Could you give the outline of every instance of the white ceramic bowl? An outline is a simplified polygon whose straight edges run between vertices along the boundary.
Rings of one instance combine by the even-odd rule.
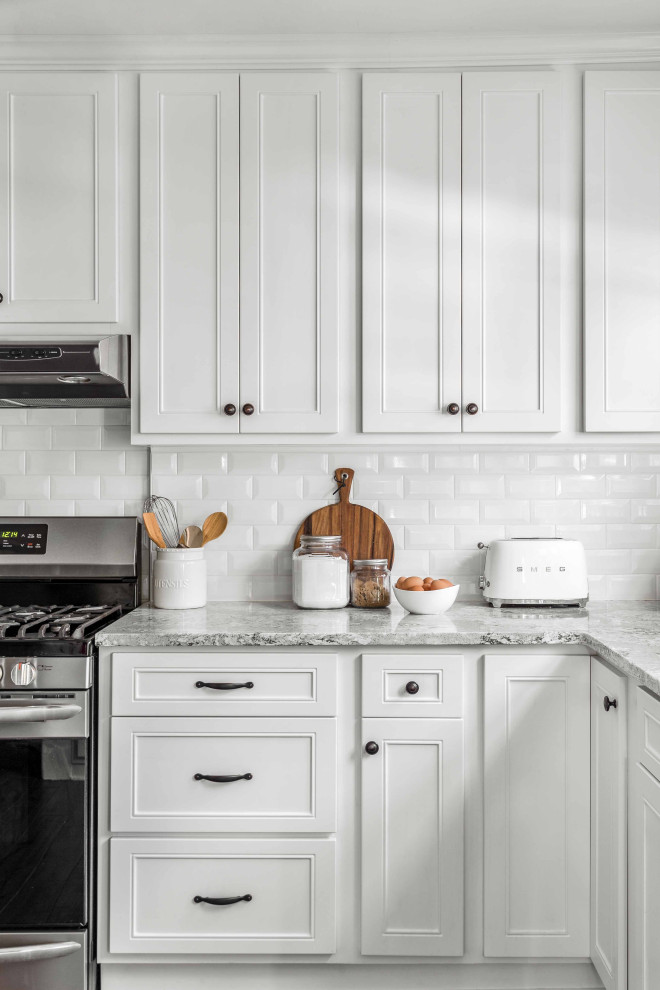
[[[460,585],[454,585],[444,589],[425,591],[411,591],[393,588],[396,599],[402,607],[414,614],[440,614],[446,612],[455,602]]]

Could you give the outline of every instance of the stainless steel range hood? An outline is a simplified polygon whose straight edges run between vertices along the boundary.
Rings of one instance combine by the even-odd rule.
[[[0,340],[0,408],[17,408],[124,407],[130,405],[130,338],[126,334],[103,337],[35,340]]]

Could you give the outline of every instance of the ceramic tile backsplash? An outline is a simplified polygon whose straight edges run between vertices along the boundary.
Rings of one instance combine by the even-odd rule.
[[[460,580],[462,597],[477,597],[482,555],[476,543],[502,537],[555,535],[582,540],[587,549],[591,593],[594,598],[660,598],[660,452],[655,448],[643,451],[542,449],[410,450],[322,452],[295,448],[280,452],[273,450],[154,450],[151,455],[152,489],[175,500],[183,524],[201,522],[207,513],[220,508],[228,512],[230,524],[222,539],[208,547],[210,597],[217,600],[290,598],[290,550],[297,527],[309,512],[334,500],[333,469],[347,464],[357,471],[353,499],[379,511],[389,521],[397,549],[396,573],[430,573]],[[130,446],[128,415],[124,410],[0,411],[0,514],[139,514],[148,488],[148,451]]]

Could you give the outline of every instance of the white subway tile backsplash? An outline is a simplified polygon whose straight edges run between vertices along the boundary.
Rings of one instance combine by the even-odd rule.
[[[487,523],[503,523],[507,524],[526,523],[530,521],[530,503],[526,501],[509,499],[481,502],[481,521]]]
[[[330,478],[328,474],[318,474],[320,475],[303,476],[303,497],[306,499],[317,499],[323,502],[327,499],[333,499],[333,494],[337,487],[337,482]]]
[[[404,524],[427,523],[429,520],[429,503],[426,501],[403,501],[383,501],[379,502],[379,512],[386,522]]]
[[[224,475],[217,476],[203,476],[202,481],[202,498],[229,500],[227,499],[251,499],[253,492],[253,487],[257,481],[270,480],[261,476],[257,479],[249,476],[239,475],[232,476]]]
[[[551,475],[514,475],[505,477],[505,496],[514,498],[531,499],[545,499],[552,498],[556,495],[555,477]]]
[[[0,514],[6,516],[22,516],[26,514],[25,509],[25,504],[24,500],[10,500],[0,498]]]
[[[510,524],[505,527],[505,535],[507,539],[520,538],[552,538],[556,536],[556,527],[551,524]]]
[[[227,513],[229,518],[234,522],[248,525],[273,523],[277,522],[278,504],[275,500],[233,500],[228,503]],[[300,523],[303,517],[301,515]]]
[[[652,451],[648,452],[632,452],[630,455],[630,466],[632,471],[648,472],[651,471],[656,473],[660,473],[660,451]]]
[[[586,553],[587,565],[589,574],[620,574],[631,573],[631,555],[633,551],[625,549],[588,549]]]
[[[432,550],[430,554],[430,567],[431,575],[437,577],[446,577],[455,582],[454,577],[471,575],[478,576],[483,572],[483,552],[476,550]]]
[[[142,500],[147,497],[148,489],[147,478],[139,476],[101,476],[101,498]],[[165,493],[156,491],[155,494],[163,494]]]
[[[380,469],[381,473],[409,474],[416,473],[426,473],[429,469],[429,455],[425,453],[406,453],[397,452],[382,454],[380,460]]]
[[[26,454],[22,451],[4,451],[0,450],[0,476],[7,474],[23,474],[26,470]],[[45,473],[42,471],[37,471],[34,473]]]
[[[278,467],[278,454],[265,453],[257,451],[232,451],[228,454],[228,471],[232,474],[264,475],[277,473]]]
[[[652,575],[611,575],[607,577],[606,582],[607,592],[606,597],[610,600],[654,600],[656,595],[656,578]]]
[[[455,527],[455,547],[458,549],[471,549],[476,550],[479,542],[486,544],[493,540],[505,538],[505,530],[503,525],[496,526],[483,524],[476,526],[467,526],[459,525]]]
[[[241,551],[229,550],[227,557],[227,566],[229,575],[235,574],[241,576],[275,574],[277,569],[277,551],[259,550]]]
[[[630,501],[624,499],[594,499],[581,502],[581,516],[584,522],[627,522],[631,517]]]
[[[592,497],[596,498],[605,495],[606,486],[605,475],[577,474],[579,475],[563,475],[556,478],[556,494],[560,497]]]
[[[633,522],[651,522],[660,523],[660,499],[648,499],[644,500],[632,500],[631,505],[631,517]]]
[[[646,496],[653,497],[656,493],[658,476],[651,474],[644,475],[631,473],[626,475],[606,475],[606,494],[611,497],[639,497]]]
[[[278,475],[276,476],[258,476],[253,479],[253,495],[255,499],[294,499],[303,497],[303,478],[292,475]]]
[[[531,518],[532,522],[559,524],[580,522],[580,502],[576,500],[539,500],[531,503]]]
[[[584,544],[585,548],[594,548],[605,547],[607,544],[607,528],[604,524],[594,525],[558,525],[556,528],[556,536],[560,538],[571,540],[578,540]],[[627,545],[623,542],[622,546]]]
[[[581,465],[581,456],[579,453],[565,452],[552,452],[544,451],[532,455],[530,463],[531,470],[535,473],[541,473],[560,474],[572,472],[579,472]]]
[[[527,473],[530,469],[530,457],[529,453],[519,452],[489,452],[480,454],[480,470],[485,472],[500,473]]]
[[[352,467],[357,474],[365,472],[377,472],[379,469],[379,455],[371,453],[351,453],[331,454],[329,458],[329,469],[332,474],[339,468],[346,467]]]
[[[59,516],[71,516],[75,515],[75,503],[73,500],[41,499],[36,500],[27,500],[25,503],[25,514],[35,516],[46,515]]]
[[[504,488],[504,477],[500,475],[485,475],[481,474],[474,476],[463,476],[459,475],[455,477],[455,497],[478,498],[503,498],[505,493]]]
[[[254,545],[253,526],[238,523],[235,519],[228,516],[228,526],[220,539],[207,545],[208,552],[212,553],[224,551],[231,549],[240,550],[250,550]],[[192,524],[202,525],[204,519],[209,513],[208,506],[203,512],[190,514],[179,511],[180,522],[182,527]]]
[[[52,427],[52,449],[57,450],[61,449],[66,450],[101,449],[101,427],[76,426]]]
[[[76,470],[76,454],[71,451],[27,451],[25,457],[25,471],[29,474],[46,475],[44,474],[73,475]]]
[[[50,450],[52,445],[51,427],[3,426],[2,431],[2,443],[5,450],[17,450],[21,451],[32,450]],[[73,445],[70,449],[76,449]]]
[[[156,449],[152,449],[151,454],[151,470],[153,474],[160,475],[173,475],[177,473],[177,465],[178,455],[175,453]]]
[[[102,428],[101,433],[101,447],[104,449],[125,449],[130,448],[130,431],[129,427],[123,426],[111,426]]]
[[[410,550],[439,549],[448,549],[454,546],[454,528],[450,525],[425,525],[421,526],[409,525],[404,527],[404,538],[405,548]]]
[[[469,501],[441,500],[430,502],[430,516],[431,522],[438,522],[455,524],[466,523],[479,523],[479,502],[475,500]]]
[[[403,477],[395,475],[389,476],[382,476],[366,475],[355,479],[352,490],[354,499],[361,501],[365,499],[396,498],[403,497]]]
[[[50,489],[50,478],[46,476],[12,475],[3,475],[0,479],[0,496],[6,499],[49,498]]]
[[[202,497],[202,475],[194,475],[160,476],[152,473],[151,484],[152,494],[165,496],[172,500],[181,499],[194,499]]]
[[[100,478],[96,476],[61,476],[53,475],[50,480],[50,497],[56,499],[100,499]]]
[[[125,474],[126,458],[126,451],[76,451],[75,456],[75,470],[78,475],[121,475]],[[60,456],[61,451],[53,452],[54,456]],[[55,468],[52,473],[60,473]]]
[[[429,550],[405,549],[397,552],[395,558],[392,575],[395,582],[401,576],[418,576],[423,578],[429,574]]]
[[[591,472],[595,472],[604,471],[609,472],[626,470],[629,466],[629,454],[625,452],[597,451],[599,452],[587,452],[582,455],[582,466],[584,471]]]
[[[310,452],[296,452],[289,451],[279,454],[279,474],[310,475],[322,475],[326,476],[329,474],[328,455],[324,453]]]
[[[292,553],[294,540],[298,527],[297,525],[254,525],[254,547],[259,550],[263,549],[282,550],[288,548]]]
[[[141,514],[141,509],[133,511],[124,500],[113,500],[105,499],[101,501],[98,499],[86,500],[84,499],[80,500],[76,499],[74,513],[77,516],[113,516],[136,515]]]
[[[276,521],[281,524],[296,524],[299,526],[307,516],[322,506],[322,501],[288,500],[282,500],[278,501],[277,517]],[[331,497],[328,502],[335,501]]]
[[[635,524],[607,525],[607,547],[612,548],[620,548],[641,549],[657,547],[657,533],[658,527],[652,524]]]
[[[187,451],[178,453],[177,471],[181,475],[227,475],[228,457],[226,453],[218,452],[205,452]],[[152,464],[152,473],[158,474],[157,467]]]
[[[433,455],[431,469],[437,472],[453,473],[458,472],[463,473],[479,471],[479,454],[476,452],[451,452],[437,453]]]
[[[660,549],[634,549],[629,551],[630,557],[630,565],[629,572],[636,574],[652,574],[660,576]],[[619,573],[627,573],[623,569]]]
[[[404,497],[441,497],[452,498],[454,494],[454,476],[435,472],[427,475],[409,475],[404,478]]]

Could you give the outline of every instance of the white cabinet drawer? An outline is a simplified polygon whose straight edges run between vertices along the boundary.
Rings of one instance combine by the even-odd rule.
[[[114,652],[112,656],[112,714],[119,715],[269,715],[332,716],[336,711],[336,654],[241,654],[202,652],[184,652],[140,653]]]
[[[110,951],[114,953],[171,953],[175,954],[236,953],[332,953],[335,948],[335,845],[332,839],[273,840],[269,839],[165,839],[113,838],[110,843]],[[246,898],[229,904],[212,904],[195,898],[223,899]]]
[[[334,719],[298,719],[286,725],[282,719],[252,718],[112,718],[111,809],[111,830],[117,832],[208,832],[229,831],[330,832],[336,829],[336,728]],[[210,780],[206,777],[240,777],[232,780]]]
[[[660,781],[660,699],[640,687],[637,692],[637,711],[635,732],[637,736],[638,758],[644,767]]]
[[[362,656],[362,712],[365,717],[410,717],[416,715],[422,717],[461,717],[463,713],[463,657],[459,655],[442,656],[405,654],[371,654]]]

